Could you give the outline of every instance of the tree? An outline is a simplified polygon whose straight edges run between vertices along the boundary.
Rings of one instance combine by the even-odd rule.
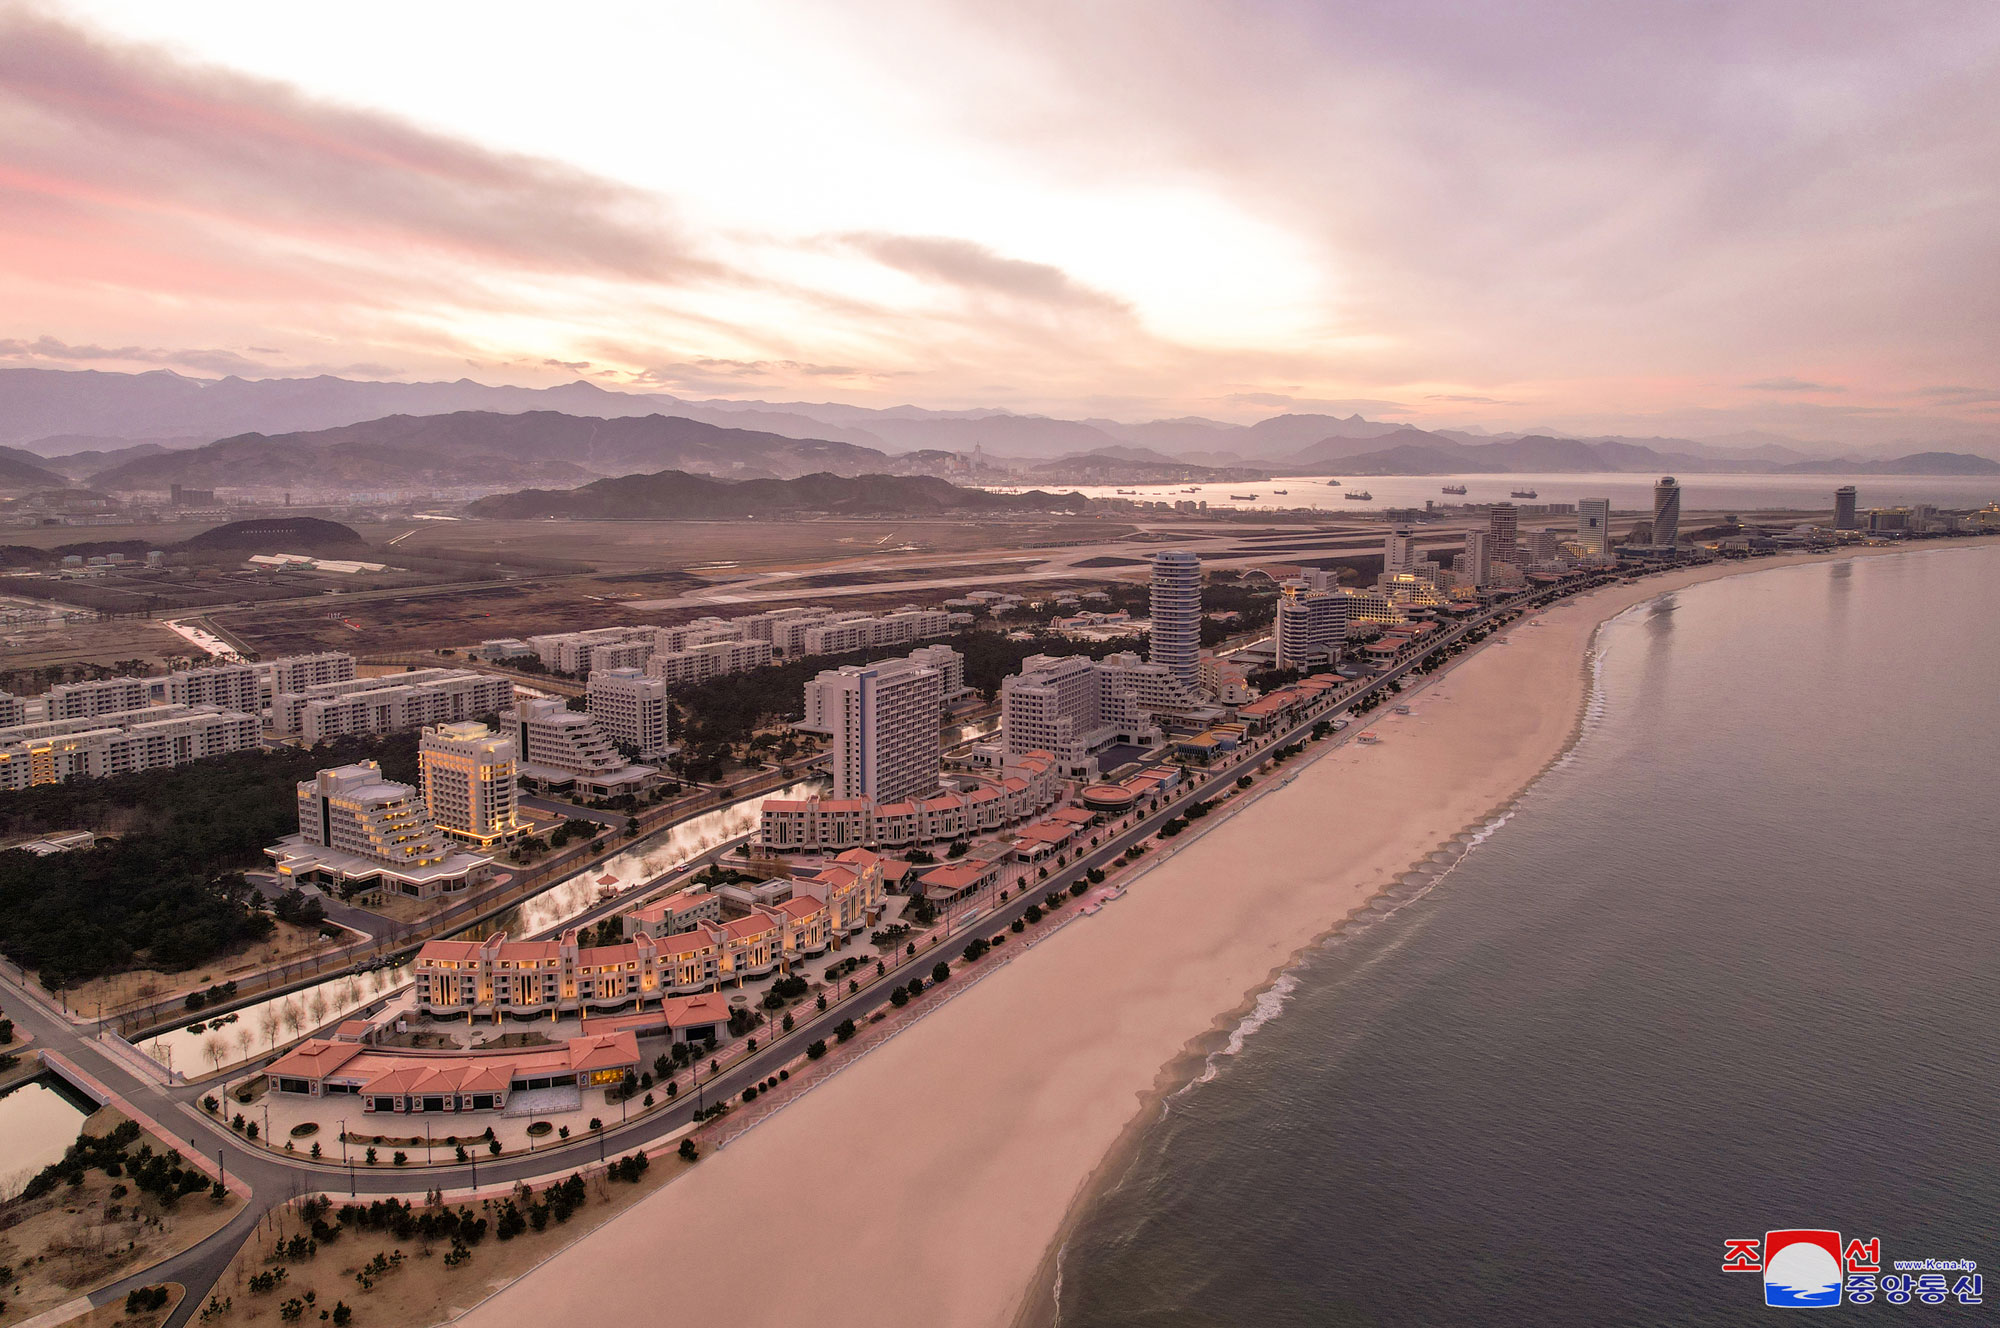
[[[696,1161],[699,1156],[698,1148],[692,1137],[683,1137],[679,1146],[678,1153],[681,1159],[690,1163]]]
[[[941,960],[935,964],[932,970],[932,978],[934,982],[941,983],[947,980],[952,973],[948,963]]]
[[[815,1060],[822,1058],[827,1052],[826,1042],[822,1039],[816,1039],[807,1046],[807,1053],[809,1058]]]
[[[841,1043],[850,1040],[855,1034],[857,1030],[854,1021],[850,1018],[842,1020],[835,1030],[836,1037]]]

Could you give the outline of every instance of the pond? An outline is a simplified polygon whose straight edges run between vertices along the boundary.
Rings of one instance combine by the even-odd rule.
[[[84,1120],[95,1108],[51,1075],[26,1082],[0,1097],[0,1138],[6,1141],[4,1159],[0,1161],[0,1200],[13,1198],[43,1167],[59,1160],[76,1139]]]

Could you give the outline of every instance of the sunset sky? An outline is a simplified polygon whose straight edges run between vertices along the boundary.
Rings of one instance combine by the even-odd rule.
[[[1755,428],[1837,442],[1934,444],[2000,438],[2000,5],[1968,3],[1117,3],[563,4],[0,1],[0,365],[557,384],[575,378],[678,395],[1009,409],[1133,419],[1194,414],[1239,421],[1304,409],[1441,425],[1714,435]]]

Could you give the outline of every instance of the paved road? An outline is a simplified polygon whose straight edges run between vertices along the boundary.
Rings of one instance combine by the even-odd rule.
[[[372,1169],[271,1153],[249,1144],[198,1109],[204,1086],[161,1086],[90,1041],[91,1024],[74,1022],[39,993],[22,988],[7,1002],[10,1015],[44,1047],[58,1051],[176,1135],[188,1138],[188,1150],[215,1159],[253,1191],[243,1213],[220,1232],[184,1252],[91,1296],[94,1304],[109,1303],[136,1286],[172,1279],[188,1287],[188,1296],[168,1322],[177,1328],[205,1304],[210,1290],[261,1215],[299,1193],[322,1190],[359,1196],[414,1193],[433,1188],[451,1193],[558,1173],[644,1147],[689,1125],[697,1106],[739,1096],[743,1089],[774,1074],[813,1040],[835,1041],[834,1028],[846,1018],[861,1022],[889,1001],[892,988],[925,977],[940,958],[955,962],[966,931],[961,925],[914,957],[898,956],[881,978],[822,1012],[794,1009],[797,1026],[666,1106],[638,1119],[528,1155],[483,1162]],[[1385,671],[1337,703],[1323,702],[1282,734],[1271,735],[1214,772],[1191,772],[1187,784],[1095,850],[978,917],[978,932],[1003,930],[1049,892],[1065,890],[1091,868],[1107,867],[1131,845],[1147,840],[1194,798],[1214,794],[1245,769],[1254,769],[1274,748],[1306,739],[1314,725],[1381,691],[1414,668],[1414,658]],[[1537,608],[1557,594],[1546,590],[1499,607],[1444,632],[1424,653],[1449,646],[1496,615]],[[625,901],[609,901],[583,920],[607,915]]]

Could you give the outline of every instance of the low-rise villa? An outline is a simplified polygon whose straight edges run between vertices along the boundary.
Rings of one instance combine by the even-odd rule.
[[[628,917],[629,939],[612,945],[584,946],[574,928],[556,940],[510,941],[502,934],[479,941],[433,941],[423,945],[413,964],[418,1010],[432,1018],[477,1017],[561,1018],[643,1009],[669,997],[690,995],[788,970],[793,963],[825,953],[866,928],[879,915],[883,901],[882,869],[876,856],[862,852],[781,883],[785,897],[768,904],[753,904],[745,916],[715,921],[705,900],[674,909],[655,905]],[[663,936],[650,930],[669,920],[686,928]]]
[[[615,1085],[638,1069],[640,1057],[635,1035],[630,1030],[574,1037],[559,1047],[462,1051],[430,1051],[372,1046],[346,1039],[309,1039],[268,1066],[265,1079],[271,1092],[316,1097],[355,1096],[363,1113],[453,1113],[504,1109],[511,1093],[540,1089]]]

